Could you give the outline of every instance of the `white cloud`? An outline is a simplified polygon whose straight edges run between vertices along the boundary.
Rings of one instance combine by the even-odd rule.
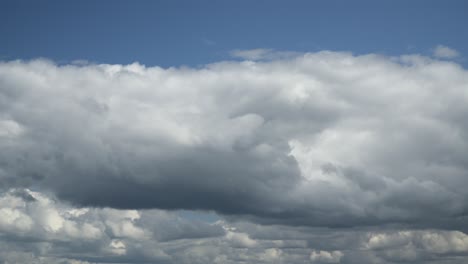
[[[340,229],[336,230],[299,227],[260,225],[247,222],[228,222],[221,220],[211,225],[224,227],[225,232],[224,236],[220,234],[214,236],[207,232],[205,236],[193,236],[191,229],[185,227],[190,219],[182,219],[174,213],[156,210],[125,210],[86,208],[75,208],[67,204],[55,201],[43,193],[25,190],[41,200],[29,200],[21,195],[20,190],[12,190],[0,196],[2,210],[17,210],[16,221],[9,221],[7,216],[0,218],[0,261],[7,262],[67,263],[94,260],[90,263],[113,262],[138,263],[144,261],[148,262],[179,263],[303,263],[311,261],[313,263],[385,263],[393,261],[423,261],[428,259],[441,260],[457,257],[463,259],[468,251],[468,235],[458,231],[428,230],[388,230],[384,232],[376,232],[363,229]],[[61,227],[55,229],[46,227],[55,221],[43,216],[51,212],[58,215],[62,223]],[[173,241],[157,235],[162,229],[171,232],[178,232],[185,230],[184,234],[175,235]],[[28,228],[21,228],[21,219],[29,219]],[[144,232],[144,236],[135,235],[134,229]],[[196,225],[203,230],[203,223],[191,222]],[[132,225],[126,232],[124,225]],[[115,231],[115,226],[121,231]]]
[[[340,263],[341,258],[345,255],[340,251],[330,251],[332,252],[322,250],[318,251],[313,250],[310,256],[310,260],[314,263]]]
[[[235,50],[231,52],[231,56],[249,60],[258,60],[263,58],[267,55],[274,51],[270,49],[252,49],[250,50]]]
[[[0,210],[0,227],[4,232],[21,236],[42,238],[49,240],[57,239],[66,241],[71,240],[95,240],[101,237],[103,231],[100,227],[101,225],[95,222],[83,222],[78,218],[72,215],[67,215],[66,210],[44,195],[40,193],[26,190],[26,194],[31,195],[36,200],[28,202],[15,195],[17,190],[11,190],[0,197],[0,203],[2,207]]]
[[[41,185],[64,199],[86,206],[105,206],[124,208],[202,209],[237,215],[248,215],[258,221],[326,226],[365,225],[386,222],[453,226],[455,221],[451,216],[465,213],[468,199],[465,193],[467,167],[464,161],[468,147],[468,125],[463,118],[468,112],[468,95],[464,86],[468,80],[467,72],[457,64],[414,55],[390,58],[373,54],[360,56],[335,52],[318,52],[261,62],[219,62],[200,69],[146,67],[136,63],[129,65],[70,65],[58,66],[45,60],[5,62],[0,65],[2,124],[10,130],[0,140],[2,166],[0,176],[13,187]],[[51,229],[61,230],[60,218],[48,219]],[[124,229],[141,237],[141,232],[114,227],[115,232],[123,235]],[[188,198],[180,200],[180,191]]]
[[[94,255],[97,260],[107,261],[111,260],[120,262],[124,260],[137,261],[144,260],[148,262],[166,261],[169,257],[161,248],[158,240],[160,236],[153,233],[162,230],[176,231],[176,239],[201,239],[207,237],[221,237],[222,233],[210,233],[204,223],[191,223],[179,217],[174,213],[153,210],[147,211],[88,208],[77,208],[70,205],[56,200],[44,193],[29,190],[12,189],[0,195],[0,262],[4,261],[8,263],[40,261],[36,263],[67,263],[75,261],[83,261]],[[246,234],[237,233],[229,238],[238,246],[249,245],[252,241]],[[196,229],[201,229],[195,238],[186,225],[192,225]],[[45,257],[52,254],[56,257]]]
[[[227,240],[228,240],[234,245],[232,246],[247,247],[253,247],[257,245],[257,242],[249,237],[248,234],[235,232],[227,231],[226,236]]]
[[[234,50],[230,52],[230,55],[235,58],[238,58],[251,61],[265,60],[282,59],[292,58],[299,55],[299,53],[297,52],[280,51],[276,51],[272,49],[252,49],[248,50]]]
[[[273,263],[276,262],[281,259],[282,251],[281,249],[273,248],[268,248],[260,255],[260,259],[269,263]]]
[[[464,233],[457,231],[423,230],[410,230],[406,231],[381,233],[369,233],[369,238],[364,247],[370,249],[377,250],[382,257],[390,261],[415,261],[426,258],[435,254],[456,255],[464,255],[468,253],[468,236]]]
[[[16,231],[25,232],[31,230],[32,225],[33,221],[30,217],[19,210],[11,208],[1,208],[0,211],[0,228],[4,231]]]
[[[120,255],[124,255],[127,253],[125,244],[122,241],[118,240],[112,240],[109,246],[109,251],[113,254]]]
[[[439,45],[435,47],[433,51],[433,55],[438,58],[442,58],[449,59],[458,57],[460,55],[459,52],[449,47],[441,45]]]
[[[4,192],[0,199],[0,232],[6,236],[43,242],[25,249],[37,256],[52,255],[62,259],[79,259],[54,243],[64,243],[88,256],[101,257],[114,249],[119,262],[128,262],[132,259],[181,263],[244,262],[258,263],[261,259],[277,257],[285,263],[348,260],[358,263],[375,263],[375,259],[387,260],[399,255],[401,260],[419,261],[425,257],[444,258],[443,254],[461,256],[466,252],[465,233],[399,231],[365,236],[366,231],[338,236],[332,227],[401,226],[466,231],[467,192],[468,116],[467,70],[455,63],[416,55],[390,58],[374,54],[355,56],[349,53],[325,52],[280,56],[271,51],[256,51],[248,56],[260,56],[259,61],[221,62],[198,68],[163,68],[138,65],[58,65],[44,60],[0,62],[0,186]],[[271,225],[276,229],[236,225],[237,229],[222,230],[220,226],[193,220],[182,219],[172,213],[151,208],[205,210],[227,216],[231,219]],[[328,231],[348,242],[344,244],[331,236],[315,236],[315,227],[329,227]],[[11,248],[10,252],[21,252],[26,245],[2,241],[3,248]],[[358,253],[353,243],[354,239],[368,251]],[[296,225],[305,228],[306,232],[297,232]],[[36,191],[21,191],[24,186]]]
[[[23,130],[19,124],[13,121],[9,120],[0,120],[0,137],[15,137],[20,135],[23,131]]]

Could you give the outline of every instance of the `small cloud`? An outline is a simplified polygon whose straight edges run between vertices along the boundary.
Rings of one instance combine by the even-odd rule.
[[[76,59],[78,60],[74,60],[70,63],[73,65],[80,66],[86,66],[92,64],[90,61],[83,59]]]
[[[341,251],[323,251],[325,250],[315,251],[315,250],[311,253],[310,258],[310,260],[314,263],[340,263],[341,259],[344,255]]]
[[[234,50],[230,52],[230,55],[235,58],[240,58],[240,59],[256,61],[259,60],[263,60],[284,59],[291,58],[299,55],[299,53],[297,52],[285,51],[278,51],[271,49],[266,49],[258,48],[260,49],[240,50]]]
[[[233,57],[249,60],[258,60],[262,59],[266,57],[274,51],[270,49],[252,49],[248,50],[234,50],[229,53]]]
[[[435,47],[433,51],[433,56],[438,58],[442,58],[449,59],[454,58],[459,56],[459,52],[453,49],[446,46],[440,45],[439,45]]]
[[[206,38],[203,38],[201,39],[204,44],[208,46],[212,46],[216,45],[216,42],[210,39]]]

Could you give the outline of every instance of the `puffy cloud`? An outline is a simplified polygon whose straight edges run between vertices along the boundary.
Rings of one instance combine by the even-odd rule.
[[[40,193],[27,190],[22,192],[28,194],[32,199],[19,196],[17,190],[11,190],[0,197],[0,230],[5,233],[16,236],[38,238],[43,237],[47,237],[47,239],[67,241],[76,239],[93,240],[98,239],[102,234],[102,228],[94,223],[77,221],[77,217],[68,214],[62,208],[58,208],[55,203],[49,198]]]
[[[334,251],[330,252],[321,250],[319,251],[315,251],[315,250],[311,253],[310,258],[313,263],[340,263],[341,258],[343,257],[343,253],[339,251]]]
[[[194,222],[180,217],[173,213],[155,210],[138,211],[134,210],[119,210],[104,208],[75,208],[69,204],[57,201],[44,193],[29,190],[13,189],[0,195],[0,255],[4,256],[2,260],[6,263],[30,262],[34,259],[38,263],[67,263],[75,261],[106,262],[114,262],[169,261],[170,257],[165,253],[160,244],[174,239],[194,239],[191,229],[187,232],[179,227],[189,226],[199,230],[196,239],[225,236],[224,230],[218,225],[205,222]],[[154,233],[163,230],[177,230],[173,236],[161,236]],[[56,257],[46,257],[52,255]]]
[[[321,226],[361,226],[385,223],[401,223],[427,228],[464,228],[468,201],[466,190],[468,126],[463,117],[468,113],[467,72],[457,64],[414,55],[388,58],[376,55],[354,56],[348,53],[320,52],[261,62],[221,62],[197,69],[146,67],[138,64],[124,65],[56,65],[45,60],[4,62],[0,66],[0,102],[2,126],[7,128],[0,138],[1,181],[4,187],[35,187],[50,190],[59,198],[84,206],[99,206],[129,209],[145,208],[207,210],[266,223]],[[59,218],[55,218],[52,228],[60,228]]]
[[[280,260],[281,259],[282,251],[281,249],[273,248],[269,248],[264,251],[264,252],[260,257],[260,259],[266,262],[270,263],[274,263]]]
[[[256,245],[257,243],[256,241],[251,239],[248,235],[249,234],[241,233],[234,233],[236,232],[227,231],[227,232],[226,236],[229,241],[231,241],[234,246],[245,247],[252,247]]]
[[[225,61],[197,68],[172,68],[146,67],[137,63],[129,65],[59,65],[43,60],[1,62],[0,67],[0,158],[0,249],[2,262],[27,262],[41,258],[44,263],[90,262],[235,263],[308,263],[312,261],[330,263],[385,263],[393,261],[423,262],[427,260],[462,262],[466,259],[467,184],[468,114],[467,71],[456,63],[415,55],[388,57],[372,54],[359,56],[338,52],[323,52],[302,54],[261,50],[248,53],[238,52],[232,55],[258,61]],[[221,219],[218,223],[185,218],[166,210],[184,209],[216,212]],[[385,231],[374,232],[375,225]]]
[[[433,55],[438,58],[444,58],[449,59],[454,58],[459,56],[459,55],[458,51],[455,50],[446,46],[440,45],[439,45],[435,47],[433,51]]]
[[[366,248],[378,250],[380,255],[384,258],[391,261],[420,261],[424,260],[437,259],[437,256],[446,255],[457,255],[466,256],[468,253],[468,236],[464,233],[457,231],[447,231],[428,230],[424,231],[404,231],[384,233],[379,233],[369,234],[369,239],[365,246]]]
[[[397,261],[420,263],[427,261],[442,261],[459,260],[462,264],[468,253],[468,237],[465,233],[457,231],[427,230],[405,230],[391,229],[377,232],[371,229],[332,229],[305,227],[261,225],[249,222],[230,222],[226,219],[213,222],[201,222],[181,217],[176,213],[157,210],[120,210],[104,208],[75,208],[69,204],[54,200],[44,193],[15,189],[3,194],[0,199],[3,209],[17,212],[16,222],[2,217],[2,228],[0,232],[0,263],[181,263],[354,263],[390,263]],[[29,219],[28,228],[21,228],[23,219]],[[200,229],[194,236],[194,229]],[[29,194],[33,199],[24,194]]]

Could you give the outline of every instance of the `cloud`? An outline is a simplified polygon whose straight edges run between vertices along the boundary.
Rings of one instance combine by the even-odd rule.
[[[231,51],[231,56],[244,59],[251,60],[257,60],[265,57],[267,55],[274,51],[270,49],[252,49],[250,50],[235,50]]]
[[[213,46],[217,44],[216,42],[210,39],[206,38],[201,38],[201,39],[203,43],[204,44],[208,46]]]
[[[225,233],[222,227],[204,222],[191,221],[179,217],[174,213],[155,210],[146,211],[85,208],[76,208],[68,204],[55,201],[45,194],[28,190],[13,189],[0,196],[0,261],[13,262],[27,262],[44,260],[38,263],[68,263],[76,261],[89,262],[119,263],[124,262],[169,262],[171,257],[158,245],[173,239],[198,239],[214,237],[222,237]],[[29,194],[33,199],[17,195],[19,191]],[[186,228],[187,225],[197,230],[197,236],[192,235],[192,230]],[[164,234],[162,230],[171,233],[172,237]]]
[[[248,50],[232,50],[230,53],[231,56],[235,58],[239,58],[245,60],[257,61],[260,60],[266,60],[283,59],[292,58],[298,56],[299,54],[298,52],[282,51],[278,51],[271,49],[252,49]]]
[[[435,47],[433,51],[433,55],[437,58],[443,58],[448,59],[455,58],[459,56],[459,52],[449,47],[441,45],[439,45]]]
[[[467,255],[468,251],[468,236],[464,233],[456,231],[444,232],[433,230],[425,231],[405,231],[385,233],[370,234],[365,248],[377,249],[380,256],[387,261],[404,262],[414,262],[436,260],[441,256],[446,255],[450,255],[454,256],[459,255],[463,257]]]
[[[226,219],[212,223],[196,221],[178,216],[177,213],[160,210],[120,210],[105,208],[78,208],[54,199],[47,194],[26,189],[13,189],[0,195],[0,204],[3,212],[14,212],[15,222],[4,215],[0,218],[0,263],[87,263],[225,263],[384,263],[406,262],[417,263],[424,263],[428,261],[456,263],[464,263],[468,254],[468,237],[464,232],[439,230],[406,230],[387,228],[368,228],[334,229],[277,225],[263,225],[242,221],[231,222]],[[17,193],[27,193],[33,200]],[[199,230],[195,237],[192,230]]]
[[[178,209],[214,211],[232,220],[239,219],[257,223],[336,228],[395,225],[404,227],[466,230],[468,196],[466,192],[467,178],[468,98],[465,87],[468,80],[467,72],[458,64],[415,55],[388,57],[372,54],[359,56],[338,52],[318,52],[262,61],[220,62],[200,68],[172,68],[146,67],[137,63],[128,65],[59,65],[43,60],[1,62],[0,67],[0,124],[4,131],[0,135],[0,186],[3,190],[28,188],[52,193],[56,198],[77,206],[125,209]],[[106,230],[117,237],[143,238],[145,234],[128,220],[114,224],[110,221]],[[64,232],[67,221],[50,212],[43,220],[51,231]],[[4,212],[19,231],[31,228],[26,217],[20,226],[14,219],[23,215],[15,212]],[[67,235],[87,233],[78,225],[70,228]],[[180,236],[161,232],[161,240]],[[185,227],[195,237],[199,236],[188,223]]]
[[[310,258],[313,264],[314,263],[340,263],[341,258],[343,257],[343,253],[339,251],[334,251],[330,252],[321,250],[319,251],[315,251],[315,250],[311,253]]]

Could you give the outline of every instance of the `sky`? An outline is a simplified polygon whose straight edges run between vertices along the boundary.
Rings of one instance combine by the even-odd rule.
[[[0,55],[3,60],[28,59],[43,57],[62,63],[78,60],[86,60],[101,63],[120,63],[125,64],[137,62],[150,66],[158,65],[164,67],[187,65],[194,66],[229,59],[228,52],[237,49],[244,50],[261,48],[305,52],[313,52],[322,50],[349,51],[357,54],[374,53],[390,55],[398,55],[411,53],[430,54],[433,47],[442,44],[466,54],[468,45],[468,34],[464,27],[468,22],[466,1],[400,1],[292,1],[288,3],[281,1],[142,1],[138,4],[130,4],[126,1],[8,1],[2,0],[0,9],[2,42],[0,46]]]
[[[468,263],[468,121],[467,21],[468,3],[464,1],[35,1],[0,1],[0,212],[0,263],[94,264],[109,263],[219,264],[250,263],[334,263],[353,264],[430,263],[457,264]]]

